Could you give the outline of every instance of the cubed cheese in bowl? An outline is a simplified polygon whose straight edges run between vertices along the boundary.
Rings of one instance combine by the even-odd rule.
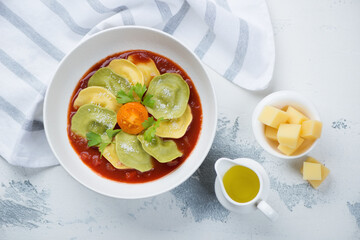
[[[254,134],[256,139],[263,149],[274,156],[285,159],[289,159],[298,158],[305,155],[313,149],[318,141],[319,133],[319,128],[320,117],[318,112],[312,102],[304,96],[296,92],[290,91],[278,91],[267,96],[259,102],[254,110],[252,118],[252,125]],[[305,131],[302,132],[302,124],[305,123],[306,127]]]

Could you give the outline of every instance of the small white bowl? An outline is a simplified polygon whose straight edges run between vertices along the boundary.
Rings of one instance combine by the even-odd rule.
[[[273,156],[285,159],[292,159],[299,158],[307,154],[314,148],[317,143],[319,139],[316,140],[312,143],[307,146],[296,151],[297,155],[288,156],[280,152],[274,142],[266,138],[264,131],[265,125],[258,120],[259,115],[265,106],[270,105],[281,109],[286,106],[291,106],[302,112],[304,114],[311,120],[316,120],[320,121],[320,117],[318,112],[313,104],[306,98],[302,95],[296,92],[290,91],[279,91],[271,94],[267,96],[258,103],[253,113],[252,120],[252,126],[255,137],[258,142],[262,147],[266,151]]]

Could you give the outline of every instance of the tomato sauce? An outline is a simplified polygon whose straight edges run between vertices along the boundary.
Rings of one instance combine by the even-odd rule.
[[[105,58],[96,63],[85,73],[78,83],[73,93],[69,104],[67,129],[69,140],[73,148],[83,162],[95,172],[103,177],[116,181],[130,183],[140,183],[152,181],[160,178],[170,173],[180,166],[188,157],[196,145],[201,130],[202,120],[202,110],[200,98],[191,79],[181,67],[169,59],[159,54],[144,50],[132,50],[124,52],[116,53]],[[87,147],[87,140],[75,134],[71,131],[71,119],[77,110],[72,106],[80,91],[88,86],[88,82],[90,78],[99,68],[107,66],[113,59],[125,59],[132,54],[137,54],[133,59],[137,62],[146,61],[147,58],[151,58],[155,62],[160,74],[169,73],[176,73],[180,74],[190,87],[190,93],[189,104],[192,111],[193,119],[185,135],[179,139],[173,139],[176,143],[179,150],[183,152],[183,156],[167,163],[160,163],[156,160],[152,159],[154,166],[152,170],[143,173],[134,169],[130,170],[122,170],[114,168],[104,157],[100,157],[100,153],[96,147]],[[119,128],[117,123],[115,128]]]

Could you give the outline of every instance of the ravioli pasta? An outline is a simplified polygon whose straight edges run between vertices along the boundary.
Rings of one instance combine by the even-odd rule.
[[[169,162],[177,158],[182,156],[182,152],[179,151],[176,144],[173,140],[165,140],[165,141],[160,138],[156,136],[155,137],[152,142],[148,142],[145,140],[143,135],[138,135],[137,137],[141,143],[144,150],[158,161],[161,163],[164,163]]]
[[[101,68],[95,72],[91,78],[89,79],[88,84],[89,87],[93,86],[97,86],[102,87],[108,90],[114,95],[116,96],[119,91],[122,90],[126,92],[130,91],[131,85],[129,81],[113,72],[110,68],[106,67],[103,68]]]
[[[110,143],[107,147],[106,146],[103,152],[103,155],[115,168],[120,169],[132,169],[122,164],[117,155],[116,150],[116,146],[114,143]]]
[[[88,132],[93,132],[100,135],[104,134],[107,129],[113,129],[116,123],[116,114],[114,111],[107,109],[91,104],[85,104],[79,108],[72,118],[71,123],[71,131],[75,133],[80,136],[85,138]]]
[[[80,92],[74,103],[74,108],[78,108],[86,104],[92,104],[117,112],[121,106],[121,104],[117,103],[116,98],[110,91],[102,87],[93,86],[84,89],[80,91]]]
[[[120,131],[115,137],[116,150],[117,156],[121,163],[128,167],[133,168],[139,171],[144,172],[151,170],[153,167],[151,157],[148,153],[144,151],[140,142],[135,135],[128,134],[122,131]]]
[[[184,113],[186,109],[188,102],[190,94],[190,90],[188,84],[184,80],[179,74],[171,73],[166,73],[156,77],[151,81],[147,92],[145,97],[150,94],[154,96],[152,99],[156,102],[152,108],[146,107],[149,112],[156,118],[172,119],[181,117]]]
[[[160,75],[160,73],[156,66],[156,65],[152,59],[148,57],[141,56],[134,54],[129,56],[128,55],[128,60],[135,64],[140,71],[142,72],[144,79],[144,83],[146,87],[148,87],[151,80],[155,77]],[[141,58],[141,61],[138,61],[138,58]]]
[[[165,120],[161,121],[159,126],[156,130],[156,135],[160,137],[167,138],[173,138],[177,139],[183,137],[185,134],[192,120],[192,114],[190,106],[188,105],[183,115],[179,118],[172,119],[168,120]]]
[[[132,85],[137,85],[135,84],[139,83],[144,86],[144,78],[142,73],[137,67],[137,66],[128,60],[124,59],[114,59],[109,63],[108,67],[117,74],[128,80]]]

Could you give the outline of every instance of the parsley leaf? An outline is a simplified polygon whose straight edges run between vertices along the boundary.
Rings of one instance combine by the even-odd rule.
[[[99,146],[99,150],[101,154],[100,153],[100,157],[101,159],[104,150],[111,142],[102,142]]]
[[[112,140],[112,139],[117,133],[121,131],[120,129],[112,130],[114,129],[108,129],[107,128],[106,133],[110,140]]]
[[[141,100],[143,96],[147,89],[145,85],[140,85],[142,84],[138,83],[136,85],[132,87],[133,91],[136,93],[140,100]]]
[[[158,121],[154,121],[153,117],[152,117],[147,119],[144,123],[147,121],[150,122],[152,118],[152,125],[149,127],[147,129],[144,133],[144,139],[148,142],[152,142],[155,137],[156,132],[156,128],[159,127],[161,121],[163,121],[163,118],[160,118],[156,120]]]
[[[88,146],[90,147],[95,146],[99,147],[100,155],[101,158],[103,153],[103,152],[106,147],[112,142],[112,138],[119,132],[122,130],[118,129],[114,130],[112,129],[107,129],[106,132],[107,135],[104,135],[100,136],[100,135],[93,132],[88,132],[86,135],[86,137],[88,141]]]
[[[93,132],[88,132],[86,135],[86,137],[88,141],[88,146],[90,147],[95,146],[101,143],[102,141],[102,139],[100,135]]]
[[[162,120],[163,122],[164,118],[162,117],[156,120],[158,121],[155,123],[156,125],[157,128],[160,124]]]
[[[146,106],[152,108],[154,107],[155,101],[152,99],[150,99],[154,96],[150,94],[149,94],[145,95],[145,96],[142,102],[141,103]]]
[[[133,91],[134,91],[132,87],[127,95],[123,90],[120,90],[117,94],[117,102],[123,104],[130,102],[135,102],[134,96],[133,95]]]
[[[117,102],[123,104],[130,102],[140,102],[145,106],[152,108],[156,102],[152,99],[150,99],[154,96],[150,94],[148,94],[143,98],[144,95],[147,90],[146,86],[139,83],[138,83],[134,86],[132,86],[128,93],[126,93],[122,90],[120,90],[117,94]],[[133,97],[136,93],[137,97]]]
[[[144,132],[144,138],[147,142],[151,142],[155,136],[156,132],[156,128],[153,126],[149,128]]]
[[[156,122],[153,117],[148,117],[148,119],[143,122],[142,125],[144,128],[145,129],[149,128],[150,127]]]

